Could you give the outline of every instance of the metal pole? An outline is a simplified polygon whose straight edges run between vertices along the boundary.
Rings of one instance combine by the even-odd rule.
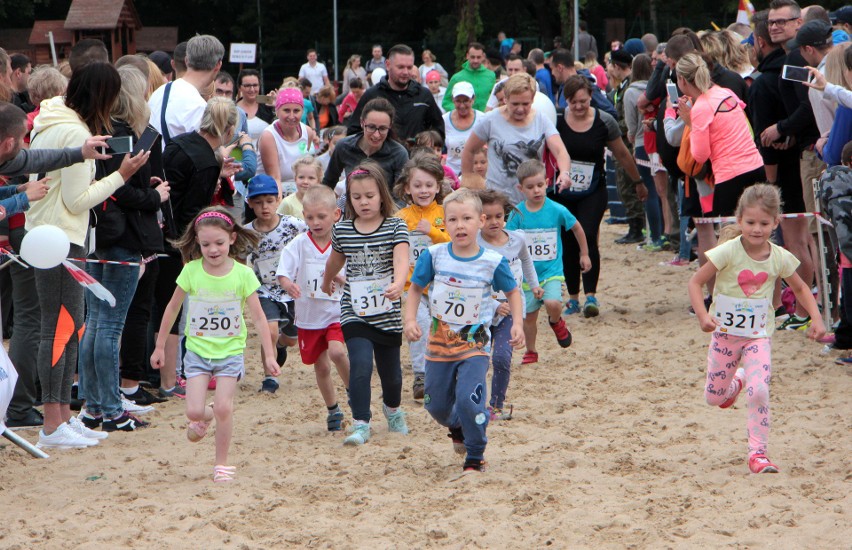
[[[258,34],[258,61],[260,77],[260,93],[265,95],[264,78],[264,72],[262,50],[262,35],[261,12],[261,5],[260,0],[257,0]]]
[[[333,16],[334,52],[334,80],[337,81],[338,79],[338,28],[337,3],[337,0],[333,0]]]
[[[52,31],[49,31],[48,34],[52,58],[54,67],[58,66],[57,56],[56,51],[54,37]]]
[[[575,60],[583,61],[580,59],[579,46],[579,0],[574,0],[574,9],[573,26],[574,30],[573,37],[573,46],[574,56]]]
[[[6,438],[36,458],[49,458],[49,456],[41,450],[8,429],[7,429],[1,434]]]
[[[831,311],[831,287],[827,265],[826,256],[834,251],[828,251],[825,241],[823,224],[817,220],[817,241],[819,252],[818,253],[821,289],[822,313],[824,323],[826,327],[830,327],[832,322]],[[819,189],[819,179],[812,179],[812,191],[814,194],[815,210],[821,214],[822,210]]]

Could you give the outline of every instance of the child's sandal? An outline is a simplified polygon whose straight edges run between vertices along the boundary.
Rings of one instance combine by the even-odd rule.
[[[213,481],[218,483],[221,482],[228,482],[233,480],[233,476],[235,475],[236,467],[229,466],[218,465],[214,467],[214,472]]]

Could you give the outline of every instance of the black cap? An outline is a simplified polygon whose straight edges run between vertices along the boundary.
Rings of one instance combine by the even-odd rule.
[[[803,46],[822,47],[832,44],[832,27],[824,21],[820,20],[812,20],[801,26],[797,33],[795,38],[787,42],[786,45],[789,51]]]
[[[847,5],[835,11],[830,13],[830,18],[833,23],[847,23],[852,24],[852,6]]]
[[[624,66],[629,67],[632,65],[633,56],[624,49],[622,47],[621,49],[615,50],[610,53],[610,59],[612,63],[617,63]]]
[[[154,62],[166,77],[174,71],[171,65],[171,57],[168,53],[158,50],[149,54],[149,59]]]

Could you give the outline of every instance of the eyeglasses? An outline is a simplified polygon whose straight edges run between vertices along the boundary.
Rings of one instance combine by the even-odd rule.
[[[242,84],[241,87],[246,88],[259,88],[259,84]]]
[[[365,131],[369,133],[374,133],[387,134],[391,127],[383,126],[379,126],[372,124],[363,124],[362,126]]]
[[[767,20],[767,24],[770,28],[774,26],[784,26],[788,23],[792,21],[799,19],[798,17],[793,17],[791,18],[785,19]]]

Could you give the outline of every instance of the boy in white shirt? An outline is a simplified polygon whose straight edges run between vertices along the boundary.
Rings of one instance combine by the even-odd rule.
[[[281,286],[296,301],[296,313],[295,324],[298,329],[298,341],[302,360],[306,365],[313,364],[319,389],[328,411],[327,426],[328,431],[341,431],[344,415],[338,404],[330,367],[332,362],[348,391],[349,381],[349,363],[340,322],[341,309],[340,302],[343,285],[342,275],[335,279],[335,292],[331,295],[325,294],[321,288],[326,263],[331,251],[331,228],[340,217],[336,194],[329,188],[322,185],[314,185],[305,192],[302,198],[304,218],[309,228],[308,232],[299,235],[288,244],[282,253],[277,272],[278,280]]]

